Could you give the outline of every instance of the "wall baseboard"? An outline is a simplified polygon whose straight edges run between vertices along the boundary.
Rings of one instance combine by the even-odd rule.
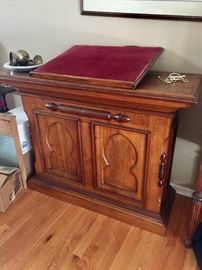
[[[171,183],[170,183],[173,188],[175,189],[177,194],[184,195],[184,196],[192,198],[192,195],[194,191],[193,189],[185,187]]]

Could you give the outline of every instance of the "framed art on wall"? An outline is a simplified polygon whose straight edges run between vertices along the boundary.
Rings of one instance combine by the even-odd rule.
[[[202,21],[202,0],[81,0],[81,14],[84,15],[112,16],[123,17],[145,18],[162,19],[185,20]]]

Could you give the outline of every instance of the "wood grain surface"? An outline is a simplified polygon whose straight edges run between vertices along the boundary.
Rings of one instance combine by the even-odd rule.
[[[25,269],[42,270],[49,269],[80,270],[177,270],[197,270],[196,261],[192,250],[187,250],[184,246],[183,239],[185,239],[190,216],[191,200],[182,196],[177,195],[171,217],[171,221],[166,236],[161,236],[154,234],[94,212],[58,200],[34,191],[29,190],[23,190],[5,214],[0,214],[0,270],[8,270],[12,269],[19,270]]]

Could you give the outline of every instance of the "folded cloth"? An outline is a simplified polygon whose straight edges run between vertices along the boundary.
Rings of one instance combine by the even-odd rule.
[[[200,223],[197,228],[193,236],[192,242],[193,244],[193,249],[199,266],[201,270],[202,270],[202,223]]]

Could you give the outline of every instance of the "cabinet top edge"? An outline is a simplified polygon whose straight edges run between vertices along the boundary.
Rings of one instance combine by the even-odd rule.
[[[104,93],[110,96],[110,94],[115,95],[113,94],[125,97],[140,97],[156,100],[165,100],[181,103],[185,105],[189,105],[197,103],[200,93],[202,86],[202,75],[198,74],[186,74],[186,78],[189,79],[187,83],[180,81],[173,84],[167,84],[159,79],[159,75],[163,79],[167,78],[170,73],[166,72],[149,72],[140,83],[136,89],[129,89],[118,87],[111,87],[107,86],[107,83],[101,86],[85,83],[78,80],[78,82],[68,81],[61,81],[53,79],[37,78],[33,77],[28,74],[22,73],[23,74],[18,73],[11,75],[4,71],[0,70],[0,85],[3,84],[18,88],[21,92],[26,93],[26,90],[30,87],[35,93],[40,92],[39,87],[43,88],[47,94],[50,89],[54,87],[60,88],[63,93],[73,90],[73,91],[77,91],[94,92],[99,95],[99,93]],[[35,90],[34,91],[34,86],[37,86]]]

